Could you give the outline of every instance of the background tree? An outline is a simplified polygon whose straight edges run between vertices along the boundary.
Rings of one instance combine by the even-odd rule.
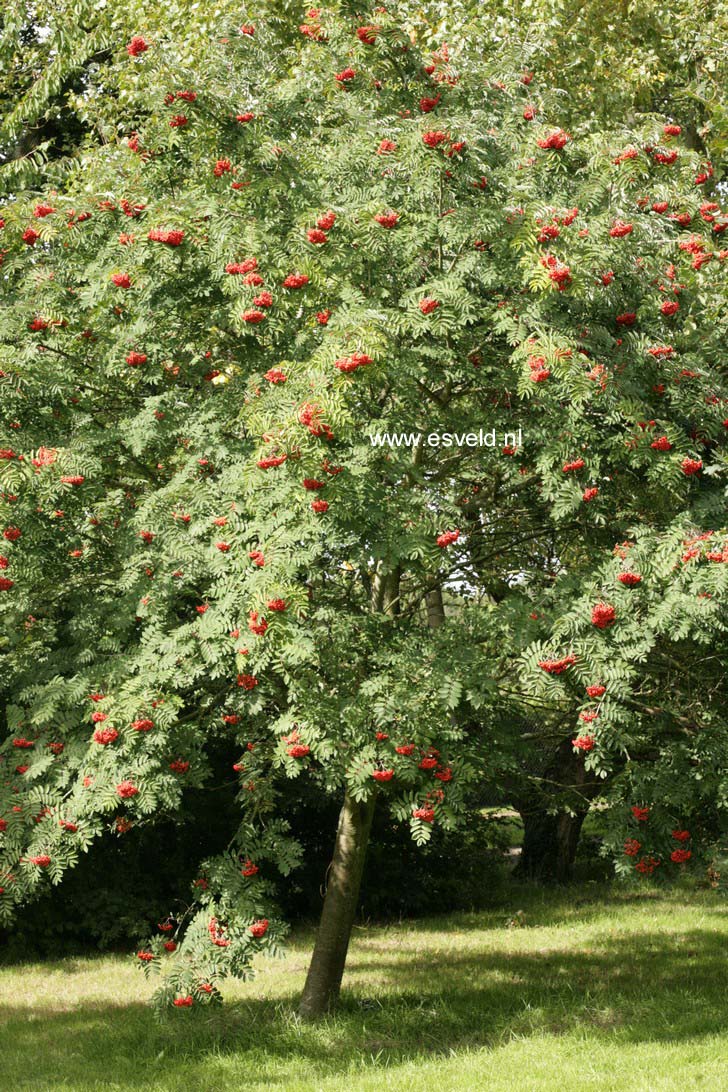
[[[616,124],[631,124],[641,115],[657,113],[680,122],[688,145],[709,155],[724,170],[726,150],[726,104],[724,90],[728,73],[728,12],[718,0],[699,7],[693,0],[634,2],[619,0],[580,3],[569,0],[518,0],[510,5],[491,0],[485,6],[456,1],[452,4],[433,3],[410,11],[411,28],[428,43],[476,41],[488,52],[495,54],[505,42],[520,42],[528,67],[537,73],[541,87],[558,89],[559,115],[565,125],[587,125],[595,129]]]

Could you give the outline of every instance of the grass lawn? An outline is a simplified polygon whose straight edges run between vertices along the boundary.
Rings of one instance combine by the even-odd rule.
[[[104,956],[0,967],[0,1089],[4,1092],[102,1092],[225,1092],[249,1088],[301,1092],[383,1092],[387,1090],[487,1092],[641,1092],[728,1088],[728,905],[712,892],[630,893],[594,885],[553,893],[518,891],[500,911],[458,914],[395,926],[356,928],[341,1012],[318,1026],[299,1025],[293,1007],[304,976],[312,935],[297,934],[284,961],[264,961],[255,981],[227,985],[223,1010],[181,1011],[157,1025],[145,1005],[150,987],[129,958]]]

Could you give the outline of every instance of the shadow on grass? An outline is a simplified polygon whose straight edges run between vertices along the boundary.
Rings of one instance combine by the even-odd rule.
[[[523,915],[523,924],[541,927],[557,926],[568,927],[577,923],[585,924],[604,919],[611,912],[630,910],[640,913],[653,906],[664,910],[666,904],[672,903],[684,910],[686,898],[698,908],[704,905],[717,919],[722,909],[711,892],[699,892],[692,883],[685,890],[653,887],[640,890],[628,887],[619,888],[615,883],[597,881],[563,886],[542,886],[526,881],[511,881],[506,899],[500,898],[490,906],[468,910],[455,911],[439,916],[411,919],[404,918],[395,923],[382,923],[411,929],[419,933],[441,933],[446,936],[456,930],[462,932],[481,932],[488,929],[502,929],[518,915]],[[724,912],[728,917],[728,900]],[[366,926],[379,924],[367,921]]]
[[[407,948],[385,934],[360,936],[355,942],[343,1005],[337,1015],[316,1026],[300,1025],[294,1015],[296,997],[291,993],[279,1001],[254,1000],[229,1003],[223,1008],[178,1013],[158,1025],[145,1005],[119,999],[112,1004],[84,1003],[69,1011],[30,1011],[6,996],[0,1003],[0,1023],[4,1047],[0,1067],[2,1089],[160,1089],[169,1090],[286,1087],[302,1077],[315,1081],[346,1076],[352,1066],[377,1067],[464,1049],[493,1048],[519,1037],[576,1033],[582,1038],[625,1044],[696,1041],[725,1031],[728,1014],[723,961],[725,933],[708,922],[701,929],[641,931],[630,937],[626,923],[611,931],[608,916],[601,931],[581,947],[564,947],[564,937],[548,941],[558,946],[525,950],[519,936],[487,938],[489,921],[478,915],[485,946],[480,951],[428,948],[428,937],[461,928],[458,914],[440,922],[419,923],[410,961],[402,961]],[[540,914],[532,898],[526,909],[538,926],[572,922],[567,899],[560,906],[551,899]],[[714,904],[708,908],[717,925],[723,916]],[[637,897],[647,911],[654,896]],[[592,910],[605,918],[604,899]]]

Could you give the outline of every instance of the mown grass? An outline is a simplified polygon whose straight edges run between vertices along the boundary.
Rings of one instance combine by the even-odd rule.
[[[268,1089],[286,1092],[381,1092],[389,1090],[481,1092],[638,1092],[728,1088],[728,905],[711,892],[631,893],[589,884],[583,888],[548,893],[516,888],[508,906],[496,911],[459,914],[393,926],[356,928],[340,1013],[316,1026],[300,1025],[294,1014],[312,937],[307,932],[295,936],[284,961],[264,961],[254,982],[226,986],[223,1009],[177,1012],[160,1026],[144,1004],[150,988],[130,960],[115,955],[0,967],[0,1089],[64,1092],[230,1092],[241,1089]]]

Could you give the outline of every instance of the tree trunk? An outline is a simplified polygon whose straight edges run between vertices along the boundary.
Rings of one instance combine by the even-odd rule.
[[[427,620],[429,628],[437,628],[445,622],[445,613],[441,586],[434,589],[426,593],[425,602],[426,602]]]
[[[338,1000],[351,932],[356,912],[363,870],[375,804],[374,794],[367,801],[357,802],[347,792],[340,814],[333,858],[329,870],[327,890],[313,953],[299,1007],[299,1015],[306,1020],[314,1020],[332,1009]]]
[[[327,887],[314,949],[299,1006],[299,1017],[308,1020],[315,1020],[334,1008],[339,996],[351,933],[356,912],[375,805],[375,792],[366,801],[356,802],[347,790],[340,814],[333,856],[327,875]],[[389,572],[381,560],[376,567],[370,586],[372,612],[395,619],[400,612],[400,585],[402,573],[400,566]]]
[[[582,826],[594,798],[604,788],[605,782],[585,770],[583,756],[575,752],[570,738],[565,738],[542,766],[540,776],[531,778],[527,795],[522,788],[515,796],[514,803],[524,822],[524,837],[520,859],[514,871],[515,876],[545,883],[565,883],[571,879]]]
[[[524,834],[521,857],[514,873],[522,878],[544,883],[567,883],[571,878],[582,825],[589,809],[572,814],[564,813],[552,815],[543,810],[523,810],[521,814],[524,824]]]

